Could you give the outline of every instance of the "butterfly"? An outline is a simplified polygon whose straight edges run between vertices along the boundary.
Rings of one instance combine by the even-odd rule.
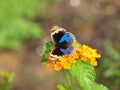
[[[55,45],[54,46],[52,49],[51,54],[50,52],[50,57],[49,57],[51,61],[54,61],[63,56],[66,55],[73,53],[75,50],[75,48],[71,45],[75,42],[76,42],[75,36],[71,33],[66,31],[65,29],[58,26],[53,26],[51,29],[51,38]]]

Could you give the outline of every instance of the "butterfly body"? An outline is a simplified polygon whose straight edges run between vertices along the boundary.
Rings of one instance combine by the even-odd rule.
[[[54,61],[55,60],[56,60],[61,57],[65,55],[73,53],[75,50],[75,49],[72,45],[72,43],[76,41],[76,40],[73,34],[72,34],[68,32],[67,33],[65,29],[58,26],[53,26],[53,28],[51,30],[51,35],[52,41],[53,41],[55,45],[53,49],[50,54],[50,60]]]

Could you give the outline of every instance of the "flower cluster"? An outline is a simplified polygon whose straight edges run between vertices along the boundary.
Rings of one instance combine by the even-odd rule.
[[[77,52],[76,50],[77,54],[81,60],[90,62],[91,65],[96,66],[97,66],[97,63],[96,58],[100,58],[101,57],[99,53],[98,55],[96,52],[98,50],[94,49],[93,49],[86,45],[81,45],[83,46],[79,46],[75,47],[77,48]]]
[[[81,60],[89,62],[91,65],[96,66],[97,66],[97,63],[96,58],[100,58],[100,54],[97,54],[96,51],[98,50],[94,49],[93,49],[86,45],[80,45],[75,47],[76,49],[74,53],[68,55],[64,55],[64,56],[59,58],[55,61],[53,61],[49,60],[50,52],[46,54],[46,58],[48,58],[48,61],[46,62],[46,66],[50,66],[54,67],[54,70],[58,71],[62,69],[62,68],[65,69],[70,69],[70,65],[73,63],[76,63],[76,60]]]

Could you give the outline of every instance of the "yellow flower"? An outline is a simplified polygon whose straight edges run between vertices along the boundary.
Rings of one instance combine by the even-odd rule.
[[[70,63],[69,62],[65,62],[63,63],[62,64],[63,68],[66,69],[70,69]]]
[[[93,60],[91,60],[90,63],[91,65],[96,66],[97,66],[97,61]]]
[[[62,66],[60,62],[56,62],[54,65],[54,70],[59,71],[62,69]]]
[[[77,55],[75,51],[74,53],[66,56],[63,58],[67,58],[65,59],[70,63],[75,63],[77,58],[79,57]]]
[[[76,59],[70,58],[72,59],[68,59],[68,62],[71,63],[76,63]]]
[[[69,69],[70,68],[70,64],[67,59],[68,58],[62,57],[60,58],[59,59],[59,60],[61,64],[64,69]]]
[[[91,65],[96,66],[97,66],[97,63],[96,58],[100,58],[101,57],[100,54],[99,55],[96,51],[98,50],[94,49],[93,49],[86,45],[82,45],[74,47],[76,48],[75,52],[71,53],[73,54],[64,55],[64,56],[59,58],[55,61],[53,61],[49,60],[50,52],[45,55],[46,57],[47,59],[48,57],[48,61],[46,62],[46,66],[50,66],[54,68],[54,70],[59,71],[63,68],[64,69],[70,69],[70,65],[73,63],[77,63],[76,62],[77,59],[81,59],[81,60],[89,62]]]
[[[55,62],[48,60],[46,63],[46,65],[47,67],[52,66],[56,63]]]
[[[96,66],[97,66],[97,63],[96,58],[100,58],[101,57],[99,53],[98,55],[96,51],[98,50],[94,49],[93,49],[89,47],[86,45],[82,45],[77,47],[77,51],[76,51],[78,55],[81,60],[90,62],[91,65]]]

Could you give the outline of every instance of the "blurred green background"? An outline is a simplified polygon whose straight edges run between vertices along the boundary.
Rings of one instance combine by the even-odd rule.
[[[0,90],[57,90],[56,85],[60,82],[59,78],[63,79],[60,72],[56,72],[51,68],[47,68],[44,64],[40,64],[40,52],[41,54],[43,44],[50,39],[50,28],[54,25],[58,25],[64,28],[68,31],[72,33],[76,36],[78,42],[86,44],[94,48],[98,49],[98,51],[102,56],[102,58],[98,60],[99,64],[97,67],[95,67],[97,73],[96,78],[98,83],[102,83],[108,87],[112,90],[120,90],[120,0],[0,0]]]

